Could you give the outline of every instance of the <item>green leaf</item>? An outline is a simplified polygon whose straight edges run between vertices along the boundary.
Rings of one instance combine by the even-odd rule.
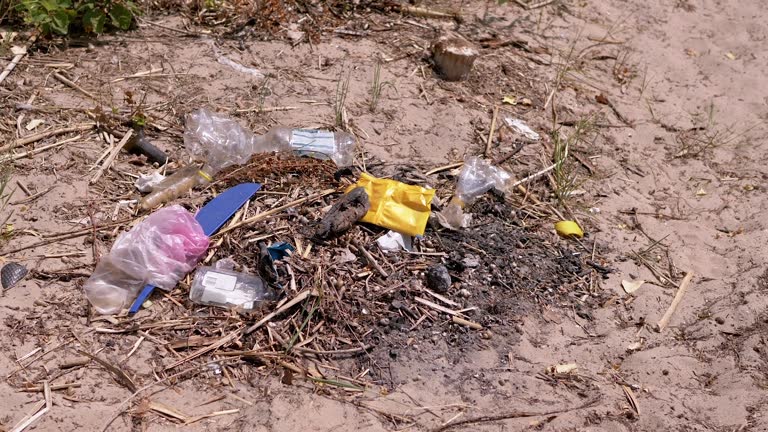
[[[45,10],[49,12],[58,10],[60,8],[57,0],[41,0],[40,3]]]
[[[127,8],[121,4],[114,4],[110,10],[109,15],[111,19],[113,25],[123,30],[126,30],[130,28],[132,22],[133,16],[132,12]]]
[[[56,10],[51,15],[51,20],[50,25],[52,30],[65,36],[68,32],[70,21],[70,17],[66,10]]]
[[[91,9],[86,11],[82,19],[84,31],[99,34],[103,32],[104,26],[106,22],[106,15],[101,10],[97,9]]]
[[[498,5],[503,5],[507,3],[509,1],[507,0],[498,0]]]

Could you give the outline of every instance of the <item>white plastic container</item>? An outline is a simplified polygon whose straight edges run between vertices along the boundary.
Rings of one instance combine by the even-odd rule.
[[[275,294],[259,276],[215,267],[204,266],[199,268],[195,274],[190,292],[190,300],[199,304],[229,308],[240,308],[247,311],[257,308],[259,303],[276,299]]]

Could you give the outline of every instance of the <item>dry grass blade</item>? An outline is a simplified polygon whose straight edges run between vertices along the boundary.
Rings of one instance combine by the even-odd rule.
[[[133,380],[122,370],[109,363],[109,362],[87,352],[81,350],[77,350],[80,354],[90,358],[98,363],[114,376],[117,382],[133,392],[137,391],[137,387]]]
[[[241,333],[241,328],[230,333],[222,338],[218,341],[212,344],[198,350],[186,357],[179,360],[164,368],[167,371],[209,352],[211,352],[228,344],[232,342],[239,337]]]
[[[245,334],[251,333],[273,318],[279,315],[283,312],[289,309],[304,300],[310,296],[316,296],[317,292],[313,290],[305,290],[299,294],[290,301],[286,303],[271,313],[262,318],[262,319],[245,330]]]

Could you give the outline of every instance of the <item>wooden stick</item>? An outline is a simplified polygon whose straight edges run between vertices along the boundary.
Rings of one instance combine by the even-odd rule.
[[[17,65],[27,54],[27,52],[35,42],[37,38],[37,34],[33,34],[29,39],[28,45],[24,48],[24,51],[14,56],[10,63],[5,67],[2,73],[0,73],[0,83],[2,83],[10,73],[14,70]]]
[[[497,119],[499,108],[500,107],[496,106],[494,108],[491,125],[490,124],[490,129],[487,140],[484,152],[485,157],[489,157],[488,156],[493,139],[494,134],[496,126]]]
[[[71,383],[69,384],[65,384],[50,386],[50,391],[62,390],[72,388],[77,388],[81,387],[81,383]],[[45,386],[32,386],[30,387],[25,387],[18,391],[22,392],[40,392],[45,390]]]
[[[661,332],[668,326],[672,316],[676,310],[683,297],[684,296],[693,276],[693,272],[689,271],[685,276],[681,282],[673,300],[663,317],[659,321],[655,329],[657,332]]]
[[[436,310],[447,314],[452,316],[456,316],[461,315],[459,312],[452,310],[420,297],[414,297],[414,300],[420,303]]]
[[[51,130],[28,136],[17,140],[10,144],[0,148],[0,154],[18,147],[23,146],[43,139],[51,136],[60,135],[65,133],[88,130],[93,128],[96,124],[94,123],[87,123],[54,130]]]
[[[350,241],[364,256],[370,265],[374,267],[379,274],[385,279],[389,277],[388,273],[384,270],[371,254],[358,242],[355,240]]]
[[[514,182],[506,188],[513,188],[521,185],[524,183],[543,175],[552,170],[557,166],[554,164],[541,170],[521,180]]]
[[[239,113],[248,112],[257,112],[261,113],[281,111],[286,111],[299,109],[299,107],[289,106],[277,106],[273,107],[255,107],[253,108],[239,109],[235,111]]]
[[[462,167],[464,163],[465,162],[459,162],[455,163],[439,167],[438,167],[426,172],[425,175],[430,175],[444,171],[456,168]]]
[[[284,205],[256,215],[252,217],[230,226],[225,229],[219,231],[214,237],[217,237],[242,226],[249,225],[267,218],[285,210],[304,203],[318,199],[336,192],[336,189],[327,189],[317,194],[313,195],[293,201]]]
[[[305,290],[299,294],[290,301],[286,303],[282,306],[273,312],[267,315],[259,321],[247,329],[245,330],[244,334],[248,334],[254,331],[264,324],[269,321],[276,316],[288,309],[294,306],[304,300],[310,296],[315,296],[318,294],[313,290]]]
[[[347,349],[335,350],[330,351],[322,350],[316,350],[303,347],[293,347],[292,350],[307,353],[321,355],[342,355],[358,353],[365,352],[373,347],[369,345],[365,346]]]
[[[51,409],[52,406],[51,391],[50,385],[48,381],[44,381],[44,390],[45,400],[41,402],[44,404],[44,408],[40,409],[36,414],[32,416],[27,418],[15,427],[12,432],[21,432],[36,421]]]
[[[128,129],[121,140],[113,150],[111,154],[107,157],[102,165],[96,173],[89,182],[91,184],[95,183],[103,174],[106,170],[110,168],[120,151],[131,137],[133,133],[133,129]]]
[[[53,190],[56,186],[57,185],[54,185],[44,190],[23,199],[10,202],[11,205],[16,205],[23,204],[31,202]]]
[[[64,84],[75,90],[76,90],[86,96],[95,101],[97,100],[96,96],[89,92],[85,90],[81,87],[72,81],[63,76],[57,72],[53,72],[52,76]]]
[[[241,409],[230,409],[228,410],[218,411],[208,414],[198,416],[189,418],[183,423],[186,425],[191,424],[204,419],[225,415],[239,413]]]
[[[484,328],[481,324],[471,321],[463,319],[457,316],[452,316],[452,321],[457,324],[465,326],[476,330],[480,330]]]
[[[32,249],[65,240],[81,237],[87,235],[92,234],[94,228],[89,227],[89,228],[78,230],[68,233],[61,234],[39,242],[24,246],[22,246],[6,251],[0,252],[0,257],[19,252],[28,249]],[[95,231],[102,231],[106,229],[110,229],[123,224],[132,222],[135,218],[129,218],[95,227]]]
[[[0,158],[0,163],[8,161],[13,161],[21,159],[32,156],[37,154],[63,145],[77,140],[83,137],[81,135],[77,135],[77,136],[60,141],[56,143],[45,146],[32,150],[12,155],[8,155],[4,158]]]

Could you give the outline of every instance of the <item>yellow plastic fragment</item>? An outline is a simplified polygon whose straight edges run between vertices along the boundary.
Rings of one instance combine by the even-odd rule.
[[[558,234],[564,237],[570,237],[574,236],[578,238],[583,238],[583,231],[576,222],[572,221],[560,221],[555,224],[555,228]]]
[[[357,183],[348,188],[347,192],[357,187],[364,187],[368,195],[371,206],[369,212],[360,220],[412,236],[423,235],[430,213],[432,200],[435,194],[435,190],[406,184],[393,180],[376,178],[363,172]]]

